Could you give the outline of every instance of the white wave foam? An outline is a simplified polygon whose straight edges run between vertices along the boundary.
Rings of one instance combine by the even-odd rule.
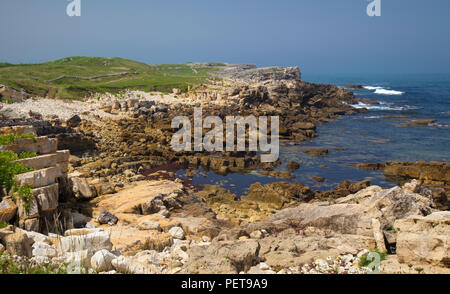
[[[364,88],[368,90],[372,90],[383,89],[382,87],[376,86],[365,86],[362,88]]]
[[[430,123],[429,126],[440,128],[442,128],[449,129],[450,127],[450,125],[446,124],[432,123]]]
[[[364,88],[368,90],[375,91],[374,93],[376,94],[385,95],[400,95],[404,94],[404,92],[393,90],[386,89],[380,86],[364,86]]]
[[[380,89],[376,89],[375,94],[386,95],[401,95],[405,93],[403,92],[394,90]]]
[[[396,111],[400,111],[410,109],[409,106],[398,107],[394,107],[386,103],[380,102],[380,104],[367,104],[360,102],[357,104],[350,105],[356,108],[365,108],[369,110],[381,110]]]

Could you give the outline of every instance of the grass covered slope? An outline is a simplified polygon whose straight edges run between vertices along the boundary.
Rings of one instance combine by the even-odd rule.
[[[189,63],[172,65],[167,64],[157,65],[150,65],[130,60],[119,58],[79,57],[69,57],[58,60],[39,64],[22,64],[16,65],[5,63],[0,63],[0,83],[18,90],[23,89],[30,94],[38,96],[48,96],[52,98],[79,99],[90,94],[108,92],[115,93],[127,89],[151,91],[171,92],[172,88],[181,88],[184,92],[189,85],[201,83],[212,73],[218,70],[223,64],[218,63],[200,64]]]

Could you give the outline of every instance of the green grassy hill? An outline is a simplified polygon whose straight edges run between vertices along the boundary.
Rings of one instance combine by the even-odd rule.
[[[173,88],[180,88],[186,92],[188,85],[203,83],[214,72],[224,65],[219,63],[201,64],[174,64],[150,65],[130,60],[119,58],[79,57],[68,57],[59,60],[38,64],[21,64],[17,65],[6,63],[0,63],[0,83],[18,90],[22,88],[27,92],[36,96],[48,96],[53,98],[74,99],[80,99],[90,94],[107,92],[116,93],[126,89],[149,91],[171,92]]]

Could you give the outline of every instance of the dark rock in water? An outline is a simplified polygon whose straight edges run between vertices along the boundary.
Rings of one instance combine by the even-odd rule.
[[[348,149],[347,147],[332,147],[334,148],[330,148],[330,150],[339,151],[344,151]]]
[[[414,179],[420,181],[421,186],[422,187],[415,192],[434,200],[437,205],[441,207],[450,207],[450,192],[450,162],[431,162],[420,161],[416,162],[397,162],[375,163],[370,163],[354,164],[355,167],[368,170],[381,170],[387,179],[402,184]]]
[[[374,105],[379,105],[380,103],[380,102],[374,99],[372,99],[360,98],[360,102],[365,103],[363,104]]]
[[[101,210],[99,217],[98,216],[97,221],[101,224],[108,224],[112,225],[117,224],[118,220],[118,219],[116,216],[105,210]]]
[[[312,156],[327,156],[328,154],[328,149],[324,148],[304,148],[299,151],[308,154]]]
[[[77,115],[72,116],[70,119],[69,118],[66,122],[67,126],[72,127],[74,128],[79,126],[81,122],[81,118]]]
[[[271,171],[263,170],[258,172],[259,174],[267,176],[274,178],[285,179],[291,179],[296,177],[292,175],[291,175],[289,171]]]
[[[385,166],[385,164],[381,163],[359,163],[357,164],[352,164],[352,166],[353,166],[360,169],[367,170],[380,170],[384,168]]]
[[[382,116],[381,118],[388,119],[406,119],[410,117],[411,116],[405,115],[384,115],[386,116]]]
[[[350,89],[361,90],[365,88],[361,85],[357,84],[350,84],[346,86],[343,88]]]
[[[315,181],[320,183],[321,182],[325,182],[326,179],[324,177],[314,176],[313,178]]]
[[[299,169],[300,166],[299,163],[295,162],[296,161],[292,161],[287,164],[287,168],[291,171],[295,171],[295,170]]]
[[[402,124],[401,126],[408,127],[427,126],[429,126],[429,125],[434,123],[437,121],[434,119],[422,119],[420,120],[415,120],[410,122],[406,124]]]
[[[385,175],[385,176],[402,178],[405,182],[412,179],[422,180],[426,184],[431,184],[435,186],[450,186],[450,162],[437,162],[433,161],[431,162],[419,161],[417,162],[397,162],[375,163],[368,163],[354,164],[355,167],[368,170],[381,170]]]

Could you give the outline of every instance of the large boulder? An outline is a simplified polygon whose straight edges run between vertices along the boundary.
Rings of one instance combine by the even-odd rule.
[[[131,255],[144,250],[154,250],[160,252],[166,248],[172,246],[173,242],[173,238],[169,233],[156,231],[157,230],[141,230],[135,227],[131,226],[116,225],[108,228],[111,233],[111,242],[113,243],[115,250],[118,250],[126,255]]]
[[[86,179],[87,178],[74,177],[70,177],[70,181],[72,184],[72,188],[74,195],[77,199],[83,200],[87,200],[92,198],[96,196],[95,191],[89,184]]]
[[[7,252],[11,255],[30,257],[32,256],[32,252],[30,244],[32,243],[32,242],[25,233],[21,232],[14,232],[16,233],[8,234],[2,238],[3,242],[5,245]]]
[[[43,257],[52,258],[57,256],[57,251],[53,246],[43,242],[35,242],[32,247],[32,256],[35,257]]]
[[[72,127],[74,128],[79,126],[81,122],[81,118],[77,115],[72,116],[70,119],[69,118],[66,122],[67,126]]]
[[[123,256],[119,256],[119,257],[111,261],[112,265],[117,272],[125,274],[151,274],[158,273],[158,270],[152,265],[147,263],[143,263],[137,260],[135,259],[137,258]]]
[[[182,240],[185,238],[185,234],[184,230],[180,227],[174,227],[169,230],[170,235],[175,239]]]
[[[300,224],[304,226],[311,226],[324,229],[328,229],[345,234],[357,234],[367,236],[373,236],[373,232],[372,219],[379,219],[382,230],[392,229],[395,220],[405,218],[414,215],[426,215],[432,212],[432,203],[429,199],[417,194],[407,193],[398,187],[384,190],[376,186],[372,186],[359,192],[337,200],[335,204],[318,203],[304,204],[294,208],[281,211],[267,221],[278,222],[290,219],[296,220]]]
[[[394,225],[397,235],[397,242],[396,253],[400,263],[419,265],[423,264],[450,268],[450,211],[443,211],[434,213],[425,217],[421,216],[412,216],[405,219],[397,220]]]
[[[7,199],[3,199],[0,203],[0,221],[3,222],[9,222],[15,215],[17,211],[17,207],[11,199],[5,198]]]
[[[93,269],[97,272],[104,272],[109,271],[113,269],[112,262],[113,260],[117,258],[114,254],[111,253],[107,250],[104,249],[97,252],[92,256],[91,261],[91,265]]]
[[[105,210],[101,210],[100,213],[100,214],[97,219],[97,221],[101,224],[107,224],[112,225],[117,224],[118,220],[118,219],[116,216]]]
[[[67,232],[65,237],[60,238],[58,243],[57,248],[60,253],[64,253],[80,251],[88,250],[90,252],[96,252],[103,249],[110,250],[112,249],[112,244],[110,240],[110,233],[106,231],[95,229],[75,229]]]
[[[224,231],[218,236],[229,240],[237,239],[244,234],[249,236],[253,231],[264,229],[270,232],[279,232],[294,227],[301,229],[312,227],[333,232],[333,234],[348,234],[369,237],[373,240],[375,235],[379,239],[379,229],[384,233],[392,231],[396,220],[415,215],[422,216],[430,214],[434,211],[432,207],[433,204],[431,200],[418,194],[407,192],[398,187],[390,189],[383,189],[377,186],[372,186],[351,195],[329,202],[323,202],[303,203],[295,207],[283,209],[274,215],[260,222],[251,223],[236,229]],[[378,220],[380,224],[373,226],[373,219]],[[374,227],[378,229],[374,233]]]
[[[281,232],[269,234],[258,241],[261,245],[260,256],[269,265],[275,268],[283,268],[298,267],[301,265],[310,263],[317,259],[325,259],[331,256],[335,256],[350,254],[355,255],[364,250],[376,247],[374,238],[369,236],[362,236],[354,234],[344,234],[336,233],[330,230],[324,230],[312,227],[305,227],[307,228],[297,227],[293,223],[291,227]]]
[[[254,240],[244,240],[246,241],[226,242],[215,242],[206,248],[203,246],[196,246],[190,247],[188,254],[190,258],[186,265],[185,264],[184,272],[192,274],[235,274],[243,271],[247,271],[257,263],[260,250],[260,244]]]

